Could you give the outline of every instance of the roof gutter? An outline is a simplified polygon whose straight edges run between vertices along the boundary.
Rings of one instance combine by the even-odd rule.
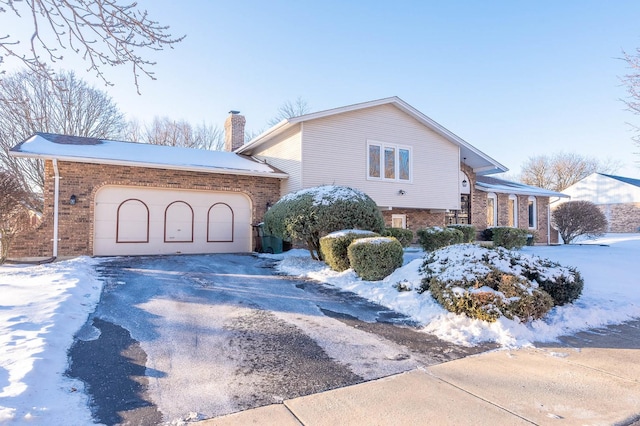
[[[245,170],[231,169],[224,169],[201,166],[181,166],[130,161],[90,158],[67,156],[53,156],[49,154],[39,154],[26,152],[10,151],[9,155],[14,157],[35,158],[44,160],[77,162],[84,163],[113,165],[122,166],[148,168],[155,168],[169,170],[191,171],[208,173],[229,174],[233,175],[256,176],[279,178],[284,179],[288,178],[288,174],[275,172],[262,172]]]
[[[52,160],[54,172],[54,207],[53,230],[53,242],[52,257],[56,259],[58,255],[59,227],[59,182],[60,178],[58,166],[56,158]]]

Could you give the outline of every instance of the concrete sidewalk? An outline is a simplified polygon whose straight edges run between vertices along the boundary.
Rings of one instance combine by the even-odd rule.
[[[541,344],[534,348],[493,351],[369,382],[285,401],[281,404],[263,407],[204,421],[201,425],[245,425],[249,424],[272,425],[412,425],[427,424],[450,425],[554,424],[569,425],[627,425],[640,426],[640,320],[561,338],[558,344]]]

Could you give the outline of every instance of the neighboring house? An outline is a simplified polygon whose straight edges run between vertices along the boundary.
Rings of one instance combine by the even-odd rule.
[[[506,167],[457,136],[397,97],[383,99],[305,115],[285,120],[234,151],[254,156],[288,173],[290,178],[282,181],[281,194],[323,184],[347,185],[361,190],[371,196],[383,212],[387,225],[415,230],[429,226],[442,226],[455,223],[475,225],[479,232],[490,226],[515,226],[535,231],[539,242],[557,242],[549,233],[548,208],[550,197],[561,197],[559,193],[496,179],[490,180],[483,176],[507,171]]]
[[[39,133],[13,148],[9,155],[45,159],[45,206],[43,220],[34,232],[19,239],[11,251],[11,257],[33,257],[91,255],[123,255],[189,253],[247,252],[252,250],[252,226],[261,221],[266,209],[284,194],[304,188],[325,184],[345,185],[364,191],[379,205],[388,226],[413,229],[457,223],[471,223],[479,232],[492,225],[515,226],[536,231],[538,242],[556,242],[549,234],[548,211],[549,198],[563,195],[501,180],[490,180],[486,175],[504,172],[507,168],[398,98],[393,97],[286,119],[244,145],[244,117],[232,110],[225,124],[226,153]]]
[[[640,179],[635,179],[599,173],[593,173],[567,188],[563,192],[571,197],[571,201],[579,200],[592,202],[598,206],[605,215],[609,224],[607,232],[620,233],[633,233],[640,232]]]

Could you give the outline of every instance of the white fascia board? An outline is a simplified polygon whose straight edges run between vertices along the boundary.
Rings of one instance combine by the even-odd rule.
[[[57,156],[10,151],[9,155],[14,157],[29,158],[35,158],[43,160],[54,160],[80,163],[101,164],[121,166],[174,170],[236,175],[250,176],[269,177],[284,179],[288,179],[288,174],[275,172],[263,172],[246,170],[232,169],[216,168],[201,166],[188,166],[170,165],[132,161],[104,159],[84,158],[65,156]]]
[[[238,154],[241,154],[257,146],[258,146],[268,138],[279,134],[283,132],[294,125],[287,119],[285,119],[280,122],[274,126],[268,129],[254,138],[252,140],[233,151]]]
[[[570,196],[565,194],[552,191],[541,190],[537,191],[535,189],[528,191],[525,189],[520,189],[510,188],[495,186],[481,186],[479,183],[474,186],[477,190],[488,193],[488,192],[507,194],[523,195],[538,196],[553,197],[566,198],[570,198]]]

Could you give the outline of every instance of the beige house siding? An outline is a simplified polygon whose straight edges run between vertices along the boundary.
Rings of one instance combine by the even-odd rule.
[[[590,201],[599,205],[610,204],[633,203],[640,203],[640,187],[635,186],[600,174],[594,173],[562,191],[564,193],[570,196],[572,200],[581,200]],[[571,201],[567,199],[562,201]]]
[[[290,177],[281,181],[281,195],[282,195],[302,189],[302,146],[301,142],[302,138],[301,125],[298,125],[287,131],[265,144],[260,146],[254,153],[255,157],[261,160],[265,160],[269,164],[287,173]]]
[[[304,122],[302,160],[304,165],[302,187],[310,187],[326,184],[347,185],[363,191],[373,198],[378,205],[404,208],[459,209],[458,177],[459,163],[459,148],[392,105],[383,105],[345,113]],[[367,140],[409,146],[412,150],[412,182],[387,182],[367,179]],[[406,195],[399,195],[400,190],[406,191]]]

